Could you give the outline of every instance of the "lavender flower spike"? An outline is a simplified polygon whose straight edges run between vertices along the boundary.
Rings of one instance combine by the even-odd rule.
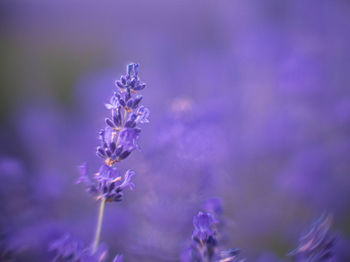
[[[214,241],[216,233],[214,229],[213,229],[216,222],[216,221],[213,216],[209,213],[204,213],[200,211],[197,216],[196,215],[193,219],[194,230],[192,234],[192,238],[197,241],[202,242],[210,241]]]
[[[98,171],[91,179],[88,175],[86,163],[80,167],[81,176],[76,183],[85,182],[88,192],[95,195],[96,199],[101,201],[98,223],[94,243],[94,252],[97,249],[101,232],[104,209],[106,202],[118,202],[122,200],[123,194],[123,190],[128,187],[132,190],[135,186],[131,179],[135,176],[135,172],[131,170],[126,171],[123,179],[117,166],[119,162],[125,159],[136,149],[140,149],[137,141],[141,132],[139,124],[148,123],[149,111],[147,108],[141,105],[142,96],[137,93],[147,86],[139,80],[138,76],[139,68],[138,64],[133,63],[128,65],[126,75],[121,76],[120,80],[115,82],[117,89],[105,106],[110,112],[110,116],[105,119],[106,126],[99,131],[99,136],[100,144],[96,150],[96,155],[104,160]]]
[[[206,201],[205,206],[207,210],[212,210],[213,212],[199,212],[193,219],[193,223],[194,229],[192,235],[192,241],[187,247],[184,251],[181,256],[181,262],[244,262],[245,260],[239,258],[240,250],[236,249],[237,248],[221,251],[219,251],[218,234],[217,229],[220,222],[218,218],[214,217],[214,213],[217,216],[222,215],[223,209],[221,200],[218,198],[213,198]]]
[[[84,182],[87,186],[89,192],[95,195],[97,199],[103,199],[108,202],[117,201],[122,201],[122,190],[126,187],[134,188],[134,184],[130,180],[136,174],[130,170],[125,173],[123,180],[117,167],[118,162],[122,161],[130,155],[132,151],[139,148],[137,141],[141,131],[138,125],[149,122],[149,110],[140,104],[142,97],[136,93],[145,88],[145,84],[141,82],[138,76],[139,64],[131,64],[127,66],[127,74],[123,76],[116,82],[117,90],[113,95],[109,104],[106,104],[106,108],[110,110],[111,116],[106,118],[106,124],[105,128],[100,130],[99,135],[100,145],[97,147],[96,154],[104,160],[98,172],[94,175],[92,179],[88,177],[86,164],[80,167],[81,175],[77,183]]]
[[[312,225],[310,231],[306,235],[301,237],[299,241],[299,246],[295,250],[291,251],[288,255],[295,257],[297,262],[313,262],[330,261],[332,254],[332,250],[335,241],[335,237],[328,232],[330,228],[332,223],[332,216],[328,215],[323,215],[315,221]]]

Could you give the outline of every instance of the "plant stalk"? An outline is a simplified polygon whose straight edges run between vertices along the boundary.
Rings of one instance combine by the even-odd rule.
[[[102,228],[103,220],[105,205],[106,201],[105,198],[102,198],[101,201],[99,211],[98,219],[95,236],[93,244],[93,252],[94,254],[97,250],[99,245],[101,233]]]

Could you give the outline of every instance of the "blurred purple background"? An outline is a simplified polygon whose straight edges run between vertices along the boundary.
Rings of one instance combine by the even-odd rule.
[[[272,253],[281,258],[296,245],[298,237],[312,219],[327,211],[335,214],[334,230],[339,233],[343,247],[349,250],[350,226],[350,73],[350,2],[345,0],[321,1],[268,0],[264,1],[124,1],[115,2],[41,1],[5,1],[0,2],[0,202],[0,248],[6,257],[15,257],[15,261],[48,261],[53,255],[48,252],[48,243],[67,232],[89,243],[93,237],[98,207],[82,186],[73,185],[78,176],[76,166],[87,160],[94,172],[100,162],[95,156],[98,130],[103,127],[107,110],[103,107],[115,89],[114,82],[125,70],[125,65],[130,62],[140,62],[140,77],[149,86],[143,91],[144,103],[151,111],[151,123],[144,126],[140,139],[141,152],[136,152],[122,165],[122,169],[133,168],[137,173],[135,190],[127,193],[124,202],[107,205],[102,240],[109,245],[111,254],[124,253],[126,261],[177,261],[192,233],[192,219],[208,197],[221,197],[225,206],[224,247],[241,247],[244,256],[253,261],[263,254]]]

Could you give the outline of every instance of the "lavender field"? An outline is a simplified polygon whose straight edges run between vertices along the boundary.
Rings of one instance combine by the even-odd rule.
[[[350,262],[350,2],[345,0],[317,0],[210,1],[204,0],[180,1],[81,1],[5,0],[0,3],[0,262],[26,261],[89,262],[177,261],[186,262]]]

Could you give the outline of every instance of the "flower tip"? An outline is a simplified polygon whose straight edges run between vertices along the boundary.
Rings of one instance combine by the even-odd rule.
[[[139,64],[135,63],[129,63],[127,66],[127,73],[128,75],[132,75],[137,76],[138,72],[138,70]]]
[[[135,171],[131,170],[130,170],[126,171],[126,172],[124,176],[124,180],[122,184],[119,186],[123,189],[127,187],[129,187],[131,191],[132,190],[135,188],[135,184],[131,181],[134,176],[136,175]]]

